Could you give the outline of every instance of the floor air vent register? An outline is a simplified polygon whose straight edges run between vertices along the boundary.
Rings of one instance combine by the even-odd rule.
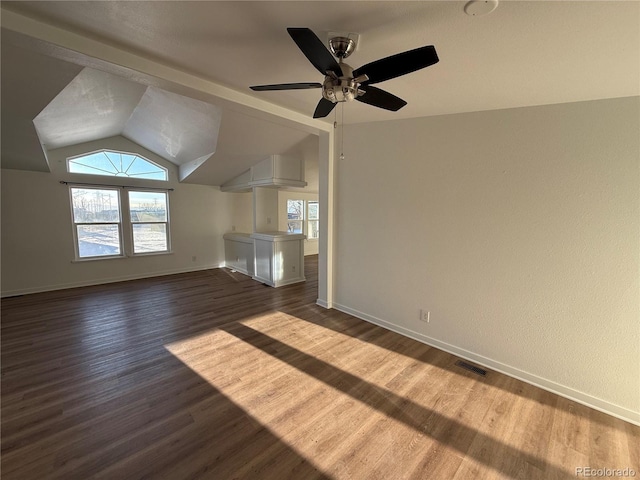
[[[457,366],[477,374],[481,376],[486,376],[487,372],[487,370],[485,370],[479,367],[473,365],[467,362],[462,360],[458,360],[455,364]]]

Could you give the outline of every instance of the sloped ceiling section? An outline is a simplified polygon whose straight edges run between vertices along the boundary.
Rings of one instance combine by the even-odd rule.
[[[146,87],[107,73],[88,68],[84,68],[37,116],[33,121],[45,151],[117,135],[121,135],[164,158],[180,167],[180,180],[184,179],[215,153],[222,112],[219,107],[152,87]]]
[[[3,67],[1,71],[1,92],[2,106],[1,110],[2,168],[49,172],[49,166],[33,123],[34,119],[44,107],[56,97],[82,69],[81,67],[14,46],[2,35],[1,52]],[[19,69],[8,68],[4,66],[19,63],[23,66]]]
[[[121,134],[125,125],[145,92],[145,87],[106,73],[84,68],[37,116],[33,121],[44,147],[48,150],[64,147]]]
[[[215,153],[217,145],[222,113],[219,107],[149,86],[125,125],[122,134],[127,138],[179,166],[181,182]]]

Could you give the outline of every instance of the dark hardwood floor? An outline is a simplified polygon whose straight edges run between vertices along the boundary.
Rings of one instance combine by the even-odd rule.
[[[633,468],[640,477],[640,428],[490,370],[485,378],[455,366],[456,357],[333,310],[317,307],[317,257],[306,257],[307,283],[272,289],[240,274],[221,269],[10,298],[2,300],[2,479],[237,479],[364,479],[579,478],[576,468]]]

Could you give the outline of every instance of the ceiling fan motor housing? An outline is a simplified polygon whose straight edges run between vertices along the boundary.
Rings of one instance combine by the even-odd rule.
[[[351,101],[363,93],[358,90],[360,84],[357,80],[353,78],[353,68],[344,63],[339,63],[342,71],[342,76],[338,77],[335,74],[326,76],[323,84],[322,93],[324,98],[334,103]]]
[[[439,61],[434,45],[428,45],[389,56],[366,64],[355,70],[355,79],[353,68],[343,62],[355,49],[356,43],[351,34],[347,36],[336,35],[329,39],[330,51],[325,45],[309,28],[290,27],[286,30],[298,47],[316,69],[325,76],[323,83],[305,82],[251,86],[254,91],[313,89],[322,88],[322,97],[314,110],[313,118],[325,118],[339,102],[348,102],[354,100],[390,111],[397,111],[408,103],[397,96],[371,85],[411,73],[434,64]]]

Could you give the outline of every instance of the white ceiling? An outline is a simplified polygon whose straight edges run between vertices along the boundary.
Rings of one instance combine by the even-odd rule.
[[[473,18],[464,13],[465,2],[389,2],[383,1],[299,2],[281,1],[235,2],[99,2],[2,2],[2,7],[76,32],[301,113],[311,116],[320,95],[320,90],[265,92],[251,92],[249,85],[276,83],[321,81],[321,76],[309,63],[287,34],[286,27],[311,27],[323,40],[329,31],[360,34],[359,48],[346,62],[355,67],[395,53],[425,45],[435,45],[441,61],[432,67],[376,85],[408,101],[406,108],[394,113],[356,102],[344,106],[344,122],[353,123],[640,95],[640,1],[537,1],[502,1],[493,14]],[[255,155],[281,153],[306,140],[308,132],[288,128],[256,118],[248,120],[236,111],[236,121],[222,119],[217,162],[208,161],[194,173],[198,182],[214,184],[252,160],[246,144],[249,138]],[[4,108],[5,57],[3,44],[3,126]],[[19,70],[21,59],[14,55],[9,58]]]
[[[122,134],[125,125],[133,113],[146,91],[144,86],[125,80],[120,77],[91,69],[85,67],[33,120],[41,141],[48,150]]]

